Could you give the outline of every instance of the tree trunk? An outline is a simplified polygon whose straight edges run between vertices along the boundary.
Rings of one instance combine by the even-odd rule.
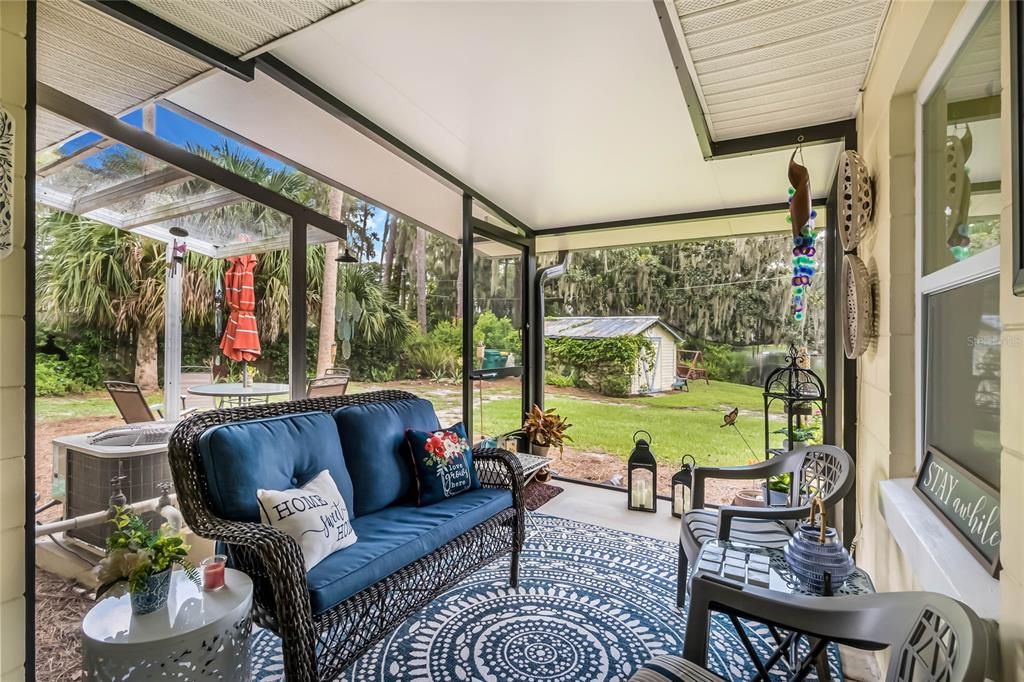
[[[325,244],[323,278],[318,336],[318,343],[316,373],[317,377],[323,376],[328,368],[334,366],[332,348],[335,342],[335,312],[336,306],[338,265],[336,260],[339,250],[338,241]],[[344,194],[336,188],[331,188],[329,195],[329,217],[336,219],[341,219]]]
[[[156,327],[142,325],[137,329],[136,338],[136,354],[135,381],[145,393],[159,390],[158,375],[158,336]]]
[[[414,256],[416,275],[416,311],[417,321],[422,332],[426,334],[427,328],[426,285],[426,231],[417,225],[414,248]]]
[[[395,247],[397,228],[396,219],[393,214],[389,214],[386,221],[384,245],[382,259],[382,284],[385,289],[390,288],[395,255]]]

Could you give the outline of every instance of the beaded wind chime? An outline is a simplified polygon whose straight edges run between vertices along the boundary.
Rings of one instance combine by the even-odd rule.
[[[792,264],[793,274],[791,282],[793,290],[792,302],[794,319],[803,322],[808,299],[807,290],[816,271],[815,259],[817,233],[815,229],[816,212],[811,207],[810,181],[808,171],[805,166],[795,161],[798,151],[803,162],[802,144],[794,150],[788,165],[788,178],[791,185],[788,191],[789,197],[789,214],[786,219],[791,225],[793,236]],[[797,141],[802,143],[802,135]]]

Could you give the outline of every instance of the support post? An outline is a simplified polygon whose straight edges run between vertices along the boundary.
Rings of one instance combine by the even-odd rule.
[[[306,296],[307,282],[306,261],[307,243],[306,238],[307,226],[305,220],[300,217],[292,216],[290,235],[290,287],[289,291],[290,307],[289,334],[289,376],[290,398],[294,401],[306,396],[306,330],[307,325]]]
[[[474,297],[473,255],[473,229],[472,222],[473,196],[464,192],[462,203],[462,250],[461,254],[463,275],[462,300],[462,382],[463,422],[470,440],[474,440],[473,407],[473,380],[471,375],[473,367],[474,349],[473,343]]]
[[[537,319],[538,306],[534,300],[533,291],[537,272],[536,239],[530,236],[523,250],[523,264],[520,295],[522,310],[522,355],[523,375],[522,398],[522,419],[532,408],[533,404],[542,403],[543,377],[540,377],[539,384],[535,374],[537,347],[534,337],[536,328],[543,329],[543,319]]]
[[[176,240],[172,240],[166,246],[165,293],[164,367],[164,389],[163,410],[164,418],[173,422],[180,417],[181,409],[180,386],[181,360],[182,285],[184,262],[176,266],[174,261]]]

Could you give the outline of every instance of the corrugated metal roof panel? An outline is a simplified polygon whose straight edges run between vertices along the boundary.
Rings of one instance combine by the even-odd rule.
[[[585,338],[609,338],[623,336],[631,336],[639,334],[655,324],[663,324],[658,316],[613,316],[609,317],[571,317],[551,318],[545,319],[545,336],[552,337]]]

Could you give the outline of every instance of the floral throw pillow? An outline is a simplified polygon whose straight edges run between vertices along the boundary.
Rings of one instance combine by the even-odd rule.
[[[346,504],[328,470],[324,470],[300,488],[281,491],[258,489],[257,494],[263,524],[271,526],[291,536],[300,545],[307,572],[329,555],[356,542],[357,538],[352,526]]]
[[[416,476],[419,506],[430,505],[480,486],[472,461],[472,450],[468,442],[464,425],[460,422],[447,429],[431,432],[407,430],[406,437],[410,447]]]

